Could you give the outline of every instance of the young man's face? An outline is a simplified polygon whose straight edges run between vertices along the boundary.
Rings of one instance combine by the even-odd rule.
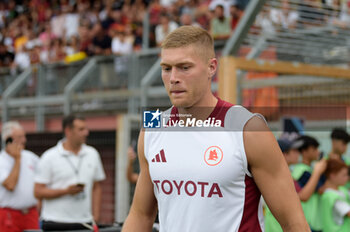
[[[19,128],[16,128],[15,130],[14,128],[11,136],[13,138],[13,142],[14,142],[21,145],[24,150],[26,143],[27,139],[26,141],[26,135],[24,130]]]
[[[339,172],[332,174],[331,174],[330,178],[331,176],[332,183],[333,181],[336,185],[341,186],[346,184],[349,178],[348,173],[348,169],[346,168],[342,168]]]
[[[162,77],[163,82],[172,103],[175,107],[180,107],[187,108],[195,106],[203,106],[206,96],[211,92],[210,85],[212,76],[216,70],[217,60],[213,58],[205,62],[205,59],[199,56],[195,49],[200,49],[194,45],[189,45],[189,46],[177,48],[170,48],[162,49],[161,55]]]
[[[333,139],[332,142],[332,144],[334,152],[338,154],[339,155],[341,155],[345,153],[347,149],[347,143],[344,142],[344,141],[336,139]]]
[[[297,164],[299,161],[299,151],[296,149],[293,149],[289,150],[286,154],[285,152],[285,157],[286,159],[288,164]]]
[[[313,160],[311,161],[319,159],[320,153],[317,147],[311,146],[309,146],[304,152],[304,157],[305,155],[310,159],[308,160]]]
[[[75,119],[73,123],[73,124],[72,128],[67,128],[67,132],[66,133],[67,139],[71,140],[74,144],[78,144],[80,145],[86,142],[86,139],[89,134],[89,132],[86,126],[85,120]]]

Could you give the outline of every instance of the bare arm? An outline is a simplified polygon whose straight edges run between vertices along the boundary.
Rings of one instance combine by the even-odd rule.
[[[134,172],[133,167],[133,163],[136,158],[136,156],[135,152],[132,147],[129,147],[128,150],[128,158],[127,175],[126,173],[128,181],[133,184],[136,184],[137,180],[139,176],[139,174]]]
[[[14,191],[18,181],[20,171],[21,159],[21,154],[22,146],[18,144],[14,143],[10,143],[12,144],[7,145],[6,150],[9,155],[13,157],[15,162],[14,163],[13,167],[8,177],[3,181],[2,185],[9,191]]]
[[[324,159],[322,159],[322,160],[316,163],[314,169],[310,178],[306,184],[301,190],[298,194],[301,201],[307,201],[315,191],[317,185],[320,178],[320,177],[325,170],[327,165],[327,161]]]
[[[68,188],[60,189],[51,189],[46,186],[46,184],[35,183],[34,190],[34,194],[36,198],[41,199],[52,199],[56,198],[69,194],[73,195],[78,193],[82,191],[84,187],[76,185],[72,185],[67,187]]]
[[[136,187],[132,205],[128,216],[123,227],[123,232],[139,232],[152,231],[152,226],[154,222],[157,210],[156,205],[156,200],[154,196],[153,189],[153,184],[150,177],[149,172],[148,164],[146,159],[144,155],[144,133],[145,132],[141,131],[139,136],[138,147],[138,151],[140,166],[140,175]]]
[[[96,223],[99,220],[100,214],[101,199],[102,193],[101,183],[99,180],[98,182],[94,182],[93,186],[92,195],[92,211],[93,217]]]
[[[309,227],[304,216],[300,202],[294,186],[292,178],[286,162],[279,148],[275,138],[263,120],[257,117],[254,117],[248,121],[244,129],[243,138],[244,136],[244,145],[250,170],[256,183],[272,213],[280,224],[283,230],[289,232],[299,232],[310,231]]]

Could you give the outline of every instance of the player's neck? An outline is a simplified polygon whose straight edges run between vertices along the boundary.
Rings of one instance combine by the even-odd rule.
[[[63,145],[64,149],[73,153],[76,155],[78,155],[79,152],[81,148],[81,144],[75,144],[68,140],[65,140],[63,143]]]
[[[302,158],[302,163],[307,164],[305,165],[311,166],[311,163],[312,161],[305,157]]]
[[[218,100],[215,96],[211,95],[207,100],[199,102],[193,106],[188,108],[178,107],[178,111],[180,115],[190,115],[191,118],[195,118],[201,120],[205,120],[208,118],[215,108],[216,104],[217,104]],[[180,119],[184,119],[185,117],[184,118],[180,117]]]
[[[340,152],[336,151],[336,149],[332,149],[331,153],[336,155],[337,156],[339,157],[337,158],[341,158],[342,156],[343,155],[338,153]]]
[[[325,183],[325,186],[328,186],[326,187],[334,190],[338,190],[339,185],[336,184],[329,180],[328,179]]]

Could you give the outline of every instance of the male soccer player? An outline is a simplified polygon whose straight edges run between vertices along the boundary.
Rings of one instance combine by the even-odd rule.
[[[137,184],[132,206],[123,228],[123,232],[136,231],[151,231],[158,205],[159,213],[160,231],[174,232],[181,231],[187,232],[192,231],[210,232],[215,231],[263,231],[261,223],[262,215],[259,204],[261,193],[284,231],[309,231],[289,170],[276,141],[263,119],[251,113],[242,107],[236,106],[215,97],[211,91],[211,79],[217,68],[212,37],[204,30],[198,27],[182,26],[168,35],[162,44],[161,56],[162,78],[172,104],[170,121],[184,120],[183,116],[189,115],[197,121],[211,118],[221,121],[221,130],[199,131],[194,128],[184,128],[182,132],[164,129],[140,132],[138,147],[141,172]]]

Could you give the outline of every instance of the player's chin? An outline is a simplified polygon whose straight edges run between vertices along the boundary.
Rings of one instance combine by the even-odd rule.
[[[185,101],[182,99],[171,99],[172,105],[178,108],[187,108],[189,104]]]

